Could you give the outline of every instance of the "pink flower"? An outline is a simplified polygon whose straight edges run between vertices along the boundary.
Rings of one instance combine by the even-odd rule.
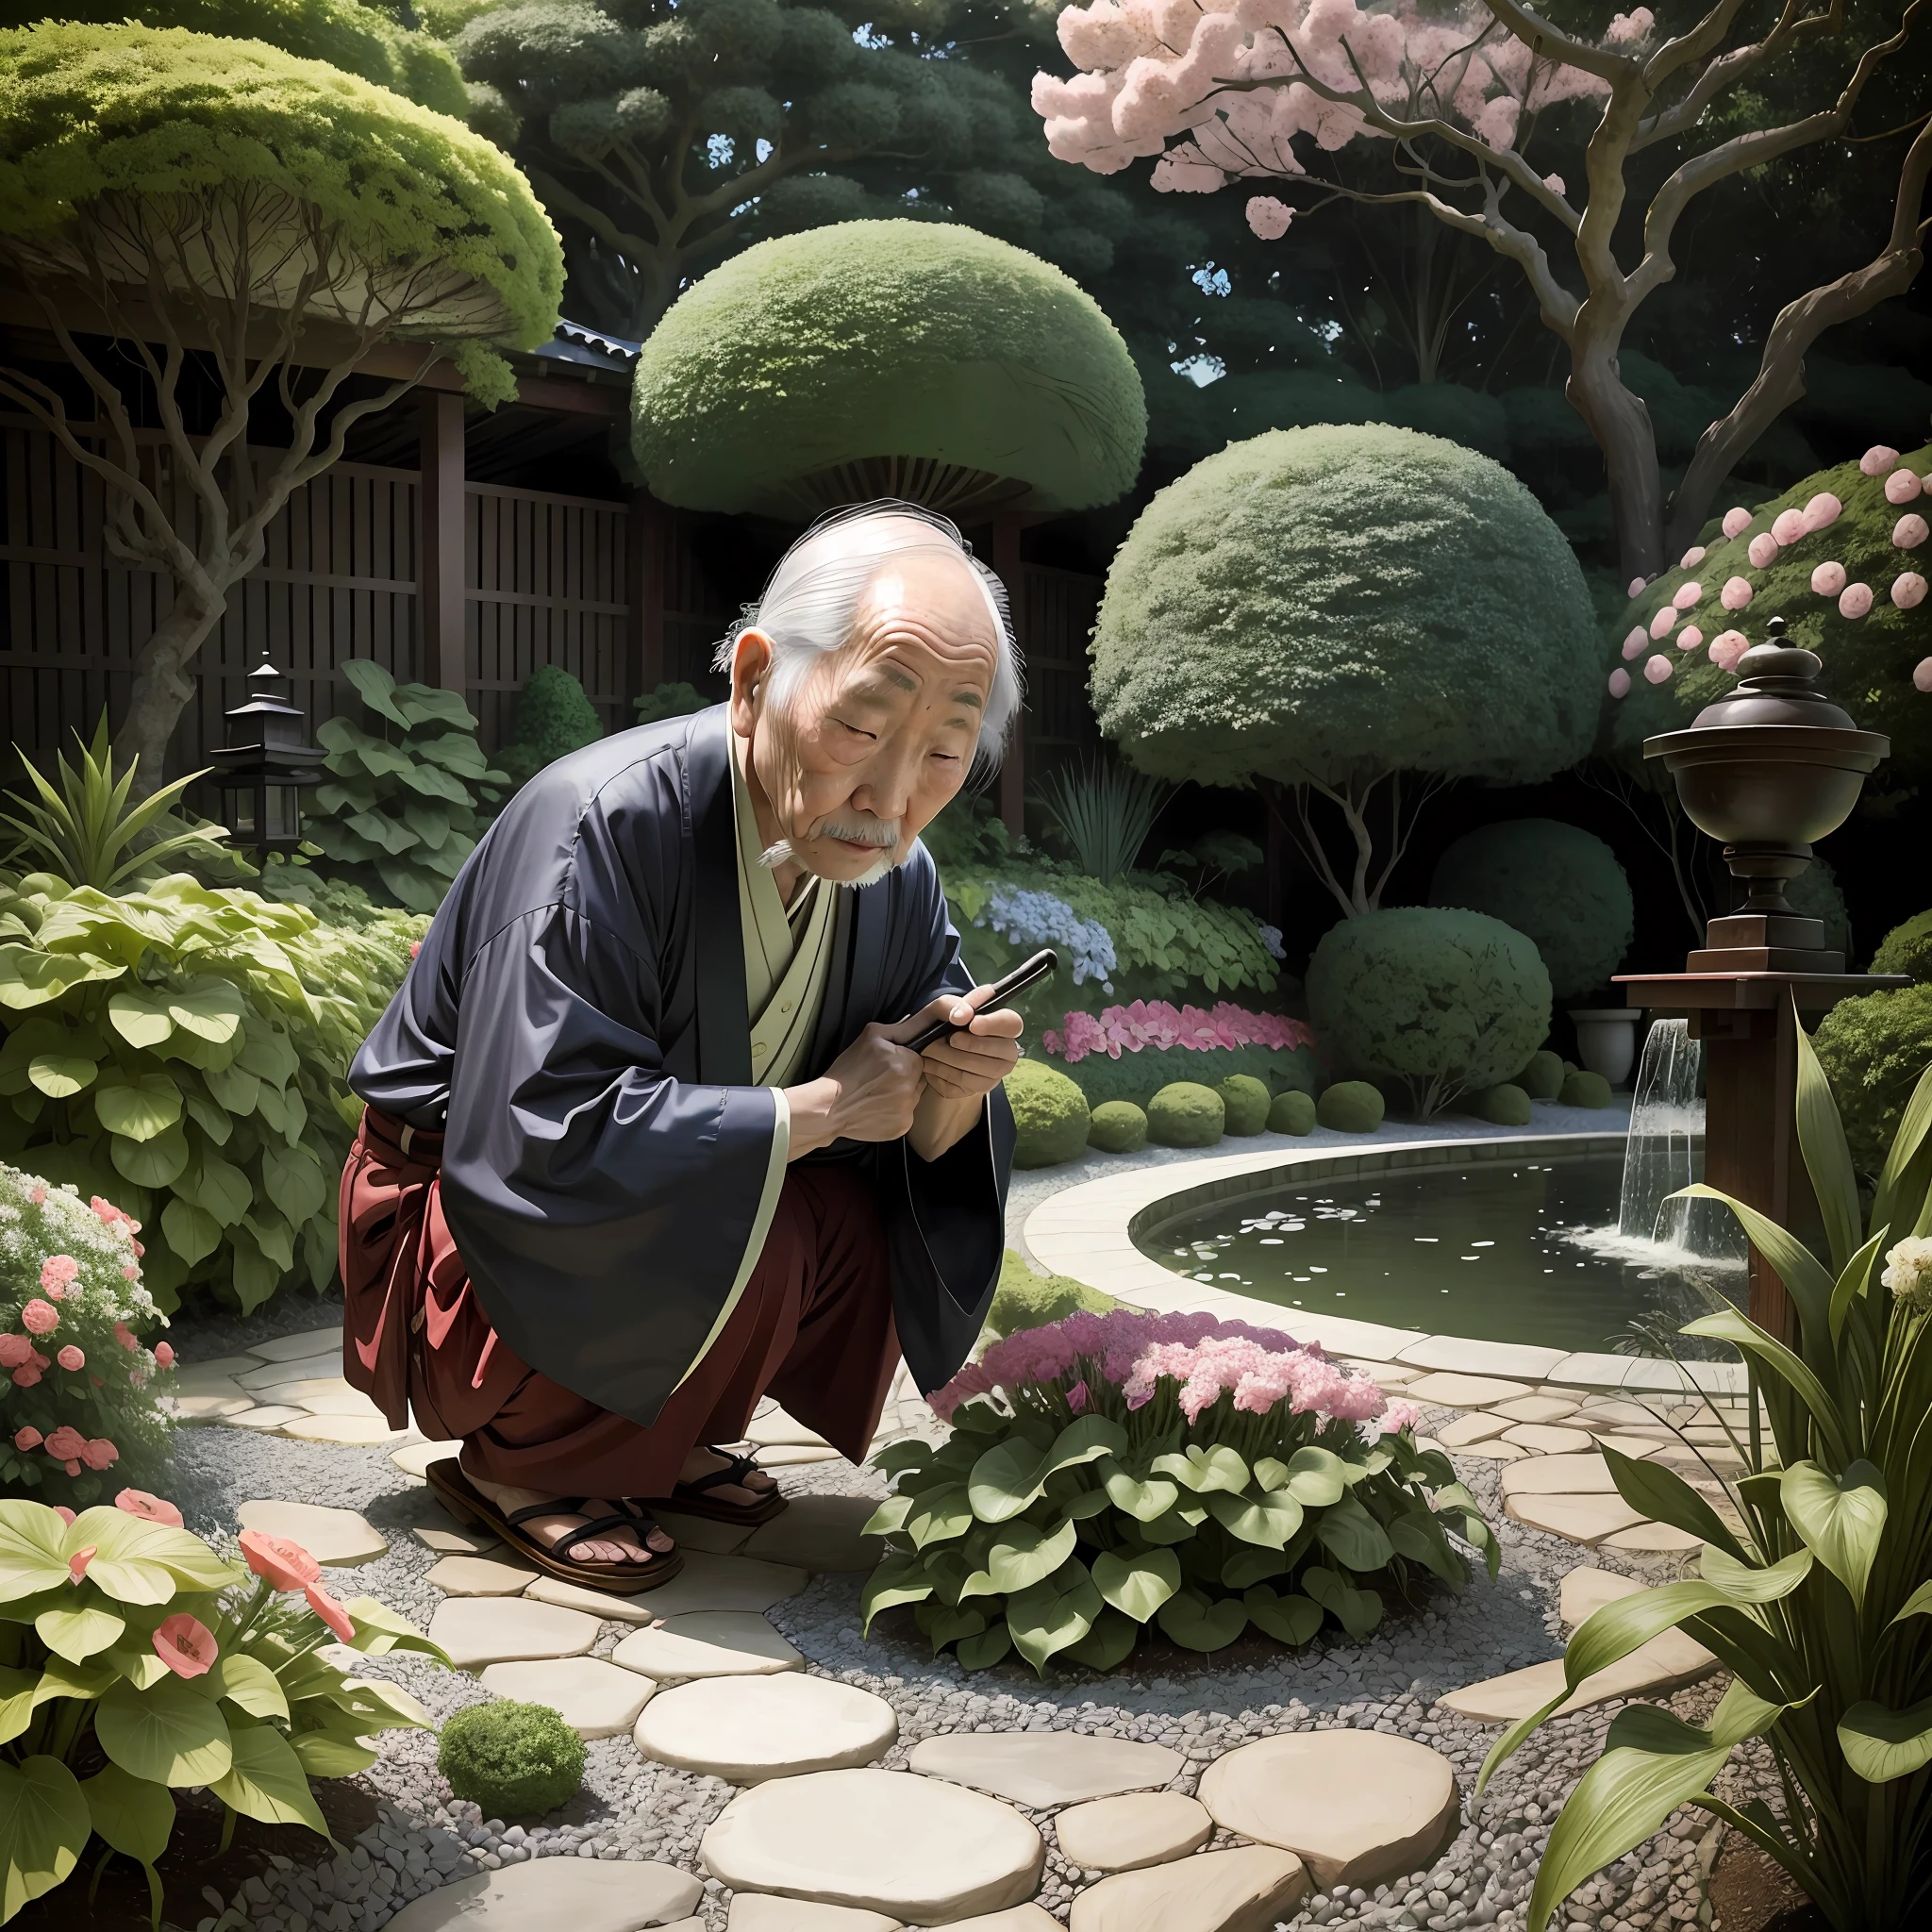
[[[348,1643],[354,1639],[355,1624],[341,1604],[317,1584],[309,1583],[304,1587],[304,1594],[308,1606],[324,1622],[341,1642]]]
[[[1384,1434],[1413,1430],[1420,1421],[1420,1409],[1415,1404],[1400,1399],[1391,1399],[1380,1419]]]
[[[1708,658],[1723,670],[1734,672],[1745,651],[1750,648],[1748,639],[1740,631],[1728,630],[1712,640],[1707,648]]]
[[[27,1301],[22,1312],[23,1325],[36,1335],[44,1335],[52,1332],[58,1326],[59,1319],[58,1310],[48,1302],[37,1298]]]
[[[56,1512],[67,1526],[72,1526],[76,1520],[75,1513],[73,1509],[64,1506],[55,1506]]]
[[[1807,533],[1804,513],[1797,508],[1788,508],[1776,517],[1772,525],[1771,534],[1781,547],[1789,547],[1794,544]]]
[[[23,1453],[27,1453],[40,1446],[44,1439],[41,1431],[32,1425],[23,1425],[12,1438],[15,1449]]]
[[[1692,569],[1701,564],[1707,553],[1703,545],[1694,545],[1684,553],[1680,560],[1680,568]]]
[[[254,1574],[268,1580],[276,1590],[291,1590],[314,1584],[321,1575],[320,1566],[306,1549],[292,1541],[254,1530],[242,1530],[239,1540],[247,1565]]]
[[[156,1345],[154,1352],[157,1364],[163,1369],[172,1368],[175,1359],[175,1354],[171,1344],[164,1341]]]
[[[1859,462],[1860,472],[1869,476],[1884,475],[1893,469],[1900,459],[1900,452],[1888,446],[1874,445],[1864,454]]]
[[[1818,565],[1811,574],[1810,588],[1817,595],[1835,598],[1843,589],[1847,580],[1847,573],[1842,563],[1836,560],[1829,560]]]
[[[1874,592],[1868,584],[1855,583],[1847,586],[1838,600],[1839,612],[1848,620],[1860,620],[1871,610],[1874,601]]]
[[[1670,678],[1673,673],[1672,661],[1660,655],[1654,655],[1645,662],[1644,675],[1647,680],[1653,684],[1660,684]]]
[[[1702,599],[1703,590],[1702,582],[1689,581],[1680,586],[1674,594],[1673,603],[1679,611],[1691,609]]]
[[[30,1365],[16,1368],[11,1371],[10,1379],[17,1387],[29,1388],[36,1386],[42,1379],[43,1371],[39,1365]]]
[[[114,1506],[125,1512],[147,1521],[177,1528],[184,1526],[184,1519],[179,1509],[170,1502],[143,1491],[127,1488],[119,1492],[114,1499]]]
[[[1741,507],[1735,507],[1725,512],[1722,525],[1723,534],[1727,539],[1735,539],[1745,530],[1753,520],[1751,511]]]
[[[138,1351],[140,1345],[137,1338],[125,1321],[118,1321],[114,1324],[113,1332],[116,1341],[125,1350],[131,1352]]]
[[[0,1334],[0,1367],[12,1368],[22,1366],[30,1360],[36,1352],[25,1336],[9,1333]]]
[[[1627,593],[1630,598],[1634,599],[1641,595],[1645,588],[1647,580],[1641,575],[1632,578],[1627,588]]]
[[[154,1632],[152,1642],[156,1655],[177,1676],[189,1680],[208,1674],[218,1658],[218,1646],[213,1632],[192,1616],[183,1611],[166,1618]]]
[[[1742,609],[1752,602],[1754,591],[1749,581],[1740,575],[1734,575],[1726,581],[1720,594],[1720,602],[1723,608],[1728,611]]]
[[[1891,541],[1895,547],[1903,549],[1915,549],[1925,542],[1932,530],[1924,515],[1911,513],[1900,518],[1893,529]]]
[[[409,956],[413,961],[419,956],[422,942],[418,941],[412,941],[409,946]]]
[[[1769,532],[1762,532],[1752,539],[1747,550],[1748,558],[1753,566],[1760,569],[1768,567],[1776,558],[1780,546],[1775,536]]]
[[[1090,1397],[1087,1382],[1082,1378],[1074,1385],[1067,1392],[1068,1407],[1073,1413],[1078,1414],[1087,1407]]]
[[[66,1287],[76,1279],[80,1272],[78,1263],[72,1257],[62,1254],[50,1257],[42,1264],[40,1274],[40,1285],[42,1291],[58,1299]]]
[[[1887,475],[1883,488],[1886,500],[1895,507],[1910,502],[1920,495],[1923,486],[1918,475],[1908,468],[1897,468]]]
[[[1245,218],[1252,232],[1262,241],[1278,240],[1288,232],[1295,212],[1292,207],[1271,195],[1250,197],[1245,206]]]
[[[129,1264],[123,1267],[121,1273],[124,1279],[131,1282],[139,1280],[141,1275],[141,1270],[137,1265]]]
[[[1680,651],[1693,651],[1699,649],[1705,641],[1703,631],[1693,624],[1686,626],[1678,633],[1674,642]]]
[[[39,1207],[43,1206],[48,1196],[48,1190],[44,1183],[36,1183],[29,1191],[29,1199],[32,1206]]]
[[[85,1354],[77,1345],[68,1344],[59,1350],[56,1358],[62,1369],[70,1373],[75,1373],[84,1368],[86,1360]]]
[[[46,1445],[49,1453],[58,1457],[78,1457],[85,1446],[86,1441],[73,1425],[63,1424],[55,1429],[47,1438]]]
[[[118,1460],[120,1453],[117,1446],[108,1439],[90,1439],[79,1457],[89,1469],[98,1472],[106,1470]]]
[[[1680,614],[1674,604],[1667,604],[1655,613],[1648,626],[1649,636],[1654,641],[1659,641],[1668,635],[1677,623]]]
[[[1924,693],[1932,693],[1932,656],[1919,661],[1914,668],[1912,678],[1915,689]]]
[[[1607,682],[1608,693],[1614,698],[1621,699],[1626,696],[1631,688],[1631,678],[1627,670],[1618,667],[1610,673]]]
[[[1648,630],[1642,625],[1637,625],[1626,635],[1622,647],[1622,655],[1626,662],[1641,654],[1648,641]]]
[[[1894,580],[1890,592],[1890,598],[1895,607],[1901,609],[1912,609],[1924,600],[1927,591],[1927,579],[1917,572],[1903,573]]]
[[[71,1582],[77,1584],[84,1580],[88,1567],[97,1552],[97,1545],[90,1544],[74,1553],[68,1559]],[[70,1468],[70,1474],[75,1472]]]
[[[1842,502],[1833,493],[1826,491],[1815,494],[1804,507],[1803,515],[1806,531],[1810,534],[1828,526],[1842,513]]]

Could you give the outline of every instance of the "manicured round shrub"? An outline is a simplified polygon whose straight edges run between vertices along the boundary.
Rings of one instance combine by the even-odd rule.
[[[1932,1063],[1932,985],[1920,984],[1840,1002],[1826,1013],[1814,1037],[1814,1046],[1836,1096],[1856,1165],[1870,1177],[1881,1171],[1906,1105],[1926,1066]]]
[[[798,479],[874,458],[915,458],[1031,484],[1031,507],[1070,510],[1110,503],[1134,484],[1145,438],[1146,413],[1139,375],[1123,340],[1098,306],[1065,273],[1006,242],[960,225],[895,221],[849,221],[760,242],[708,274],[677,300],[646,341],[634,378],[634,449],[646,480],[659,499],[687,508],[734,512],[774,508],[796,514]]]
[[[541,665],[525,682],[518,697],[513,740],[497,753],[496,765],[520,785],[547,764],[603,737],[603,722],[580,681],[559,665]]]
[[[1822,858],[1814,857],[1805,870],[1786,886],[1786,899],[1797,914],[1821,920],[1824,928],[1823,943],[1825,948],[1844,954],[1849,967],[1853,949],[1853,930],[1849,908],[1832,865]]]
[[[1932,982],[1932,910],[1927,910],[1905,922],[1887,934],[1873,956],[1870,968],[1874,974],[1905,974],[1920,983]]]
[[[1194,1147],[1213,1144],[1223,1137],[1226,1111],[1220,1092],[1192,1081],[1174,1081],[1164,1087],[1150,1099],[1147,1113],[1150,1138],[1159,1146]]]
[[[1558,1098],[1566,1070],[1564,1061],[1553,1051],[1541,1049],[1531,1056],[1524,1066],[1514,1077],[1513,1083],[1524,1091],[1532,1101],[1554,1102]]]
[[[1064,1070],[1081,1088],[1092,1108],[1112,1100],[1129,1100],[1144,1108],[1154,1093],[1176,1079],[1217,1087],[1230,1075],[1249,1075],[1264,1084],[1274,1095],[1295,1088],[1314,1094],[1322,1083],[1321,1061],[1312,1047],[1280,1048],[1250,1044],[1201,1051],[1175,1046],[1164,1049],[1149,1046],[1137,1051],[1123,1051],[1118,1058],[1096,1051],[1071,1062],[1049,1055],[1048,1063]]]
[[[1493,1124],[1507,1126],[1524,1126],[1531,1123],[1531,1102],[1529,1094],[1520,1086],[1510,1083],[1503,1083],[1478,1092],[1471,1103],[1471,1110],[1479,1118]]]
[[[1003,1082],[1019,1129],[1013,1160],[1017,1167],[1028,1169],[1054,1165],[1078,1158],[1087,1143],[1091,1118],[1086,1098],[1074,1081],[1036,1060],[1022,1058]]]
[[[1224,1131],[1231,1136],[1248,1137],[1257,1135],[1265,1130],[1273,1097],[1266,1083],[1251,1075],[1236,1074],[1220,1081],[1215,1090],[1223,1100],[1224,1111]]]
[[[1376,1087],[1366,1081],[1342,1081],[1325,1088],[1317,1104],[1316,1116],[1319,1124],[1331,1130],[1348,1133],[1372,1133],[1381,1125],[1385,1116],[1385,1098]]]
[[[1267,1123],[1269,1131],[1303,1138],[1312,1131],[1317,1122],[1318,1107],[1313,1096],[1297,1089],[1276,1095],[1270,1108]]]
[[[1020,1330],[1046,1325],[1079,1311],[1103,1315],[1122,1306],[1113,1297],[1068,1276],[1037,1274],[1017,1251],[1007,1249],[999,1284],[986,1319],[986,1329],[1002,1339]]]
[[[1092,1109],[1088,1138],[1089,1144],[1105,1152],[1119,1154],[1137,1152],[1146,1144],[1149,1129],[1146,1112],[1131,1101],[1108,1101]]]
[[[1555,999],[1574,998],[1604,985],[1621,962],[1634,934],[1634,907],[1628,880],[1609,845],[1574,826],[1548,819],[1524,819],[1486,825],[1454,841],[1439,858],[1430,884],[1430,904],[1482,911],[1532,939],[1544,962]]]
[[[1418,1116],[1426,1117],[1470,1090],[1488,1088],[1511,1077],[1548,1033],[1551,993],[1548,974],[1531,940],[1497,920],[1474,910],[1402,907],[1343,920],[1323,936],[1309,966],[1306,986],[1317,1037],[1354,1072],[1406,1088]]]
[[[1612,1105],[1612,1090],[1605,1077],[1593,1072],[1576,1071],[1566,1074],[1558,1097],[1561,1105],[1592,1109],[1606,1108]]]
[[[587,1755],[582,1738],[555,1709],[537,1704],[508,1700],[462,1708],[442,1725],[437,1761],[455,1796],[479,1806],[486,1816],[509,1819],[548,1814],[565,1804],[579,1790]]]

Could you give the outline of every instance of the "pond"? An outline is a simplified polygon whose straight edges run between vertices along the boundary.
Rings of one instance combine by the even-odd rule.
[[[1283,1185],[1136,1225],[1140,1251],[1176,1273],[1281,1306],[1438,1333],[1588,1351],[1617,1347],[1661,1355],[1663,1336],[1725,1299],[1742,1302],[1745,1288],[1741,1248],[1711,1259],[1674,1245],[1617,1234],[1624,1160],[1622,1152],[1553,1153],[1538,1150],[1514,1160],[1403,1169],[1355,1178],[1286,1178]],[[1681,1356],[1712,1352],[1676,1340]]]

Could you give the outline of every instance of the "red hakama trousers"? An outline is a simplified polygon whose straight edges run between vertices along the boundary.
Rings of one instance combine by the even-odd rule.
[[[527,1366],[499,1340],[480,1307],[441,1208],[441,1135],[405,1131],[401,1123],[369,1108],[341,1177],[340,1260],[345,1287],[344,1374],[402,1428],[413,1407],[418,1426],[433,1437],[463,1439],[462,1468],[470,1474],[547,1494],[600,1498],[669,1496],[693,1446],[741,1441],[758,1402],[767,1393],[856,1463],[866,1454],[899,1359],[882,1224],[871,1185],[849,1165],[792,1164],[760,1256],[726,1324],[648,1429],[596,1406]]]

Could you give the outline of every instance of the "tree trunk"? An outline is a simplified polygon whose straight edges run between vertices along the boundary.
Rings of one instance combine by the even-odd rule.
[[[1609,345],[1588,341],[1581,330],[1565,391],[1590,429],[1605,458],[1621,569],[1630,579],[1655,577],[1664,567],[1661,487],[1654,427],[1644,402],[1623,384]]]
[[[196,694],[196,681],[189,668],[203,642],[225,611],[225,598],[202,611],[183,596],[137,654],[128,708],[113,743],[118,765],[125,771],[132,760],[139,760],[130,792],[130,801],[142,800],[165,782],[167,747],[182,712]]]

